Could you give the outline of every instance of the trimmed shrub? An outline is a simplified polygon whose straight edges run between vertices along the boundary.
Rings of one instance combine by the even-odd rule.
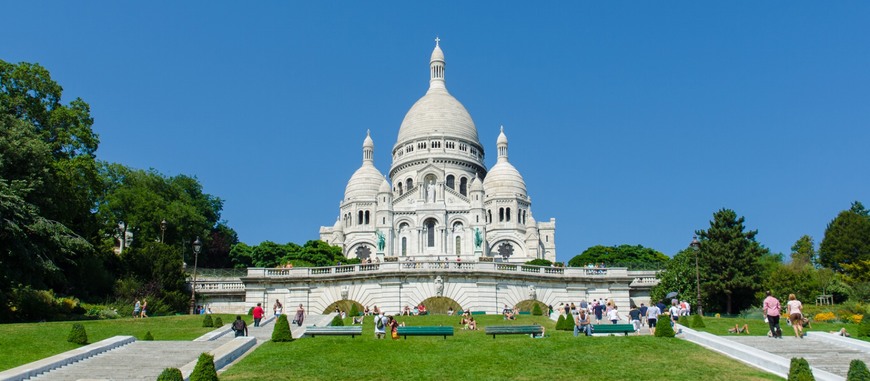
[[[543,313],[541,308],[537,303],[533,306],[531,314],[535,316],[541,316]]]
[[[195,367],[189,378],[190,381],[219,381],[214,362],[214,357],[207,353],[202,353],[199,358]]]
[[[222,327],[224,324],[221,317],[216,317],[214,320],[214,327]]]
[[[816,381],[812,373],[809,365],[807,361],[803,358],[792,358],[791,360],[788,378],[787,381]]]
[[[564,328],[566,319],[564,315],[560,315],[555,326],[555,329],[558,330],[565,330]]]
[[[81,345],[87,344],[88,342],[87,334],[83,325],[79,323],[74,323],[66,341],[73,343]]]
[[[675,332],[672,327],[670,323],[670,316],[666,315],[660,315],[657,321],[655,329],[655,337],[665,337],[670,338],[675,337]]]
[[[692,319],[691,326],[693,328],[705,328],[706,326],[701,315],[697,314],[695,314]]]
[[[148,341],[153,341],[154,339],[150,331],[147,331],[145,335],[143,340]],[[169,369],[168,367],[167,369]]]
[[[274,326],[271,339],[274,342],[288,342],[293,341],[292,335],[286,314],[281,314],[277,319]]]
[[[350,308],[349,315],[349,316],[354,317],[355,317],[360,315],[359,309],[357,307],[356,303],[353,303]]]
[[[870,372],[864,362],[857,359],[855,359],[850,362],[849,370],[847,374],[846,381],[870,381]]]
[[[862,319],[861,323],[858,326],[856,332],[856,336],[861,337],[865,337],[870,336],[870,319]]]
[[[684,315],[679,318],[679,324],[680,324],[686,327],[691,327],[689,317]]]
[[[336,315],[332,320],[330,324],[332,326],[344,326],[344,323],[340,315]]]
[[[158,377],[157,381],[185,381],[181,372],[178,368],[166,368]]]
[[[205,314],[203,318],[202,327],[214,327],[214,323],[212,318],[210,314]]]

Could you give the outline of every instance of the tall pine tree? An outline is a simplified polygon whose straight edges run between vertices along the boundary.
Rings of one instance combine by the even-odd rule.
[[[722,209],[714,213],[709,229],[697,231],[701,244],[699,255],[702,287],[706,296],[705,304],[714,310],[719,310],[728,313],[734,313],[756,302],[754,294],[761,289],[761,267],[758,260],[769,251],[754,240],[758,230],[746,231],[744,224],[744,217],[738,217],[734,211],[729,209]]]

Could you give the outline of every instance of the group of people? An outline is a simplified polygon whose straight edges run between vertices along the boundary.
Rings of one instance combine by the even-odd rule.
[[[775,338],[782,338],[782,331],[780,325],[780,319],[782,312],[782,307],[779,300],[773,296],[771,291],[767,290],[762,309],[769,327],[770,331],[768,336]],[[805,320],[802,311],[802,303],[796,299],[795,294],[789,294],[786,306],[786,316],[793,328],[796,338],[802,339],[804,335],[803,331],[804,325],[809,320]]]
[[[132,318],[144,318],[148,317],[147,312],[147,308],[148,304],[146,299],[143,299],[141,303],[138,299],[135,302],[134,307],[132,313]]]
[[[663,313],[664,304],[647,306],[643,303],[638,306],[632,306],[628,312],[627,316],[622,315],[614,300],[604,299],[594,299],[591,303],[584,300],[577,305],[573,303],[564,303],[560,305],[559,312],[573,318],[575,324],[574,335],[578,336],[582,333],[588,336],[593,334],[595,324],[600,324],[604,321],[608,321],[613,324],[617,324],[621,321],[627,321],[633,325],[635,332],[640,333],[641,327],[648,326],[651,333],[655,334],[655,327],[659,318]],[[674,301],[669,312],[672,316],[672,325],[677,321],[681,313],[680,304]]]
[[[404,326],[404,323],[399,322],[391,315],[385,316],[382,312],[374,316],[375,329],[374,327],[376,339],[383,339],[385,336],[388,328],[391,336],[394,340],[399,338],[398,333],[398,326]]]
[[[401,314],[405,316],[409,316],[426,315],[428,314],[428,310],[426,308],[424,304],[420,303],[420,304],[414,307],[413,310],[407,304],[404,308]]]
[[[462,326],[464,330],[477,330],[477,323],[474,318],[471,314],[471,311],[467,309],[462,313],[459,325]]]
[[[502,312],[504,320],[514,320],[516,319],[516,315],[519,311],[516,305],[512,308],[509,308],[507,304],[505,304]]]

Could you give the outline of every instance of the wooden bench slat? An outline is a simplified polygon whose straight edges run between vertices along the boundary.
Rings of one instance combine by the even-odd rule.
[[[543,333],[543,326],[533,325],[531,326],[491,326],[485,327],[485,333],[488,335],[493,335],[494,340],[497,334],[539,334]]]
[[[337,326],[315,327],[306,327],[305,335],[312,337],[319,336],[317,335],[324,336],[324,335],[331,336],[336,336],[349,335],[353,338],[357,335],[362,335],[362,326]]]
[[[407,336],[443,336],[445,340],[447,336],[453,336],[454,332],[453,327],[449,326],[406,326],[406,327],[397,327],[397,334],[407,339]]]
[[[630,333],[635,332],[635,327],[631,324],[599,324],[597,325],[593,325],[593,333],[624,333],[626,336]]]

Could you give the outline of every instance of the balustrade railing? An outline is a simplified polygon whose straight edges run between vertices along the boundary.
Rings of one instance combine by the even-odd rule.
[[[340,275],[346,275],[356,273],[366,273],[390,271],[397,271],[402,272],[442,270],[449,271],[493,271],[497,272],[538,274],[545,276],[615,277],[634,277],[634,282],[647,283],[656,283],[655,271],[630,271],[624,268],[551,267],[499,262],[464,262],[442,261],[402,261],[400,262],[383,262],[372,264],[359,264],[325,267],[304,267],[288,269],[284,268],[273,269],[267,268],[249,268],[247,273],[248,277],[264,277],[268,278]]]

